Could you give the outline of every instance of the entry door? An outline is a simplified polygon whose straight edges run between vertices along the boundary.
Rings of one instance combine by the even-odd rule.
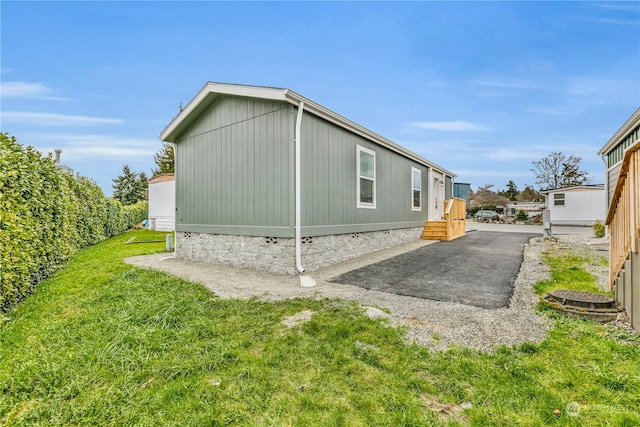
[[[435,221],[444,219],[444,180],[442,175],[437,173],[432,173],[432,190],[430,194],[429,220]]]

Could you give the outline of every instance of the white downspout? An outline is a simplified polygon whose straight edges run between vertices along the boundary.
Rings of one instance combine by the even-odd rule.
[[[317,284],[309,275],[304,275],[305,270],[302,266],[301,255],[301,130],[302,118],[304,107],[304,102],[300,101],[298,107],[295,130],[295,250],[296,268],[300,275],[300,285],[303,287],[311,287]]]
[[[300,100],[298,108],[295,130],[295,245],[296,267],[299,273],[305,273],[301,263],[301,164],[301,156],[300,152],[301,140],[301,126],[304,107],[304,103]]]

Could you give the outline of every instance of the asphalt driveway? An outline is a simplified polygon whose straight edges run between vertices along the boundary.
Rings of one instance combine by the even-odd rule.
[[[524,245],[536,234],[473,231],[456,240],[429,245],[401,255],[351,271],[329,279],[330,282],[353,285],[372,290],[427,299],[460,303],[485,308],[497,308],[507,306],[513,293],[514,282],[523,258]]]

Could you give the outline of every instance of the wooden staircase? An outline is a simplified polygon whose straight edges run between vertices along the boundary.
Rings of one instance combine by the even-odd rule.
[[[446,241],[450,240],[448,237],[448,226],[447,221],[442,220],[440,221],[427,221],[424,229],[422,235],[422,239],[429,240],[441,240]]]
[[[449,241],[465,235],[466,229],[466,203],[465,199],[453,198],[449,200],[445,200],[444,212],[444,220],[432,221],[427,221],[422,234],[422,239],[429,240],[434,240]]]

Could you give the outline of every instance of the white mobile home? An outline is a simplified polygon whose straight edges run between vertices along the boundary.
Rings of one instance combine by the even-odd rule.
[[[551,224],[558,225],[590,226],[597,221],[604,222],[606,218],[606,202],[605,187],[603,183],[596,185],[583,185],[546,191],[542,192],[545,196],[545,205],[549,209]]]

